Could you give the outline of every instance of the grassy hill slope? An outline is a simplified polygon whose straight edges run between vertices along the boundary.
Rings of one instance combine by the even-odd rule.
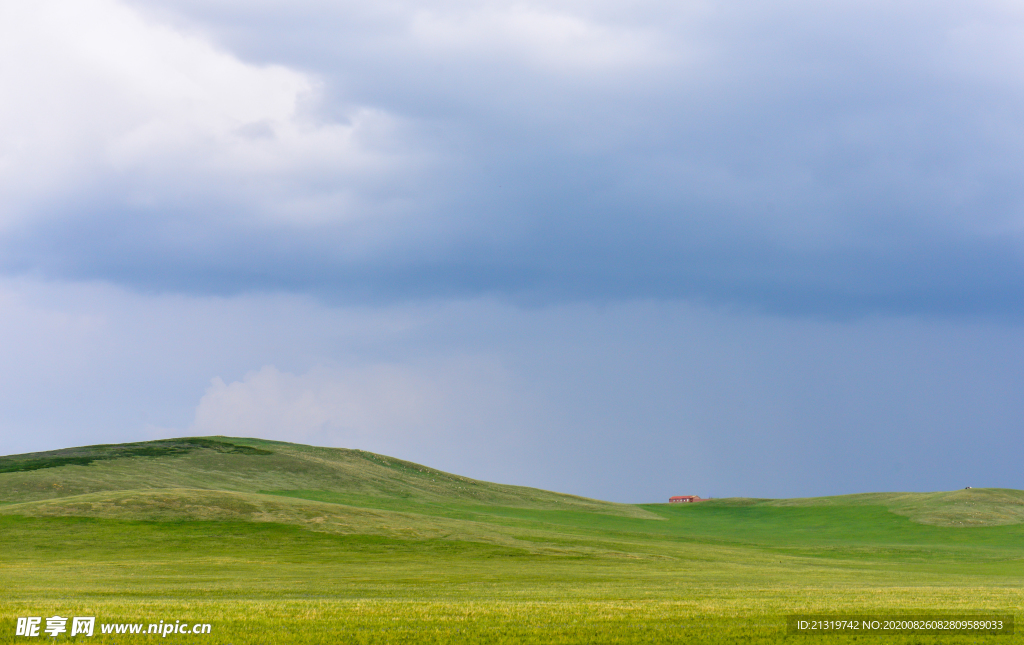
[[[972,488],[945,492],[923,493],[874,493],[828,497],[768,501],[769,505],[780,507],[843,506],[882,506],[891,512],[908,518],[915,522],[938,526],[994,526],[1024,523],[1024,491],[1008,489],[984,489]]]
[[[0,514],[45,517],[69,516],[152,521],[240,521],[291,524],[319,532],[486,542],[541,552],[581,549],[589,553],[670,553],[679,541],[710,540],[725,544],[801,548],[809,544],[904,545],[962,543],[968,534],[948,534],[948,529],[1005,529],[970,534],[970,542],[989,543],[1015,539],[1024,517],[1024,491],[975,489],[938,493],[881,493],[787,500],[723,499],[692,505],[624,505],[527,488],[478,481],[366,451],[314,447],[253,439],[203,437],[84,447],[0,458]]]
[[[425,466],[364,451],[316,447],[254,439],[207,437],[163,440],[130,444],[92,446],[14,456],[0,457],[0,495],[5,502],[26,502],[107,491],[161,489],[195,489],[244,492],[307,490],[327,491],[354,501],[369,498],[400,500],[413,503],[456,502],[536,508],[568,508],[631,516],[645,514],[634,507],[523,487],[493,484],[446,473]]]
[[[533,552],[546,533],[542,527],[510,526],[493,509],[573,512],[653,520],[661,517],[637,506],[605,502],[530,488],[489,483],[458,476],[421,465],[363,451],[316,447],[252,439],[208,437],[166,440],[129,444],[91,446],[0,458],[0,514],[45,517],[67,516],[156,521],[195,520],[269,522],[298,525],[315,531],[425,539],[444,538],[526,546]]]

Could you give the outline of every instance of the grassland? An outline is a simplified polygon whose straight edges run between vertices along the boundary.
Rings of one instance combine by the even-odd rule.
[[[1020,615],[1024,577],[1024,492],[981,489],[929,494],[879,494],[796,500],[723,500],[691,505],[622,505],[469,479],[371,453],[212,437],[86,448],[0,459],[0,643],[38,640],[14,636],[17,616],[95,615],[100,623],[139,623],[182,620],[212,624],[212,634],[197,636],[94,636],[77,642],[274,643],[771,643],[788,640],[930,643],[1019,643],[1022,636],[786,637],[785,616],[792,613],[967,613],[985,611]]]

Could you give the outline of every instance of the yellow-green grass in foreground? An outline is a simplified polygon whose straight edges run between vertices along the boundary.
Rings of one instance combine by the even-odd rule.
[[[1024,525],[1015,520],[1024,492],[975,489],[937,494],[883,494],[800,500],[723,500],[691,505],[622,505],[471,480],[379,455],[246,440],[207,438],[194,442],[143,444],[0,459],[0,523],[0,643],[34,641],[13,635],[18,616],[96,616],[98,623],[200,622],[212,624],[211,635],[77,637],[83,643],[630,643],[773,643],[778,642],[1021,643],[1024,636],[785,636],[787,613],[1009,613],[1021,620],[1024,582]]]
[[[552,643],[563,644],[594,643],[813,643],[826,642],[849,643],[1020,643],[1020,636],[786,636],[781,612],[788,611],[786,604],[771,597],[762,600],[760,588],[740,588],[743,601],[704,595],[677,601],[501,601],[322,600],[232,601],[149,602],[97,601],[86,603],[2,603],[0,612],[17,616],[27,613],[100,616],[112,623],[152,623],[175,619],[212,624],[211,634],[198,636],[97,636],[78,640],[84,643],[186,642],[216,645],[293,643],[298,644],[348,643],[371,644],[400,643]],[[917,609],[915,604],[905,604],[908,597],[933,607],[955,602],[959,594],[985,591],[961,588],[929,591],[902,590],[872,599],[876,604],[862,604],[865,611],[893,612],[893,608]],[[835,602],[849,602],[849,598],[828,594],[810,609],[827,612]],[[1000,610],[1008,603],[979,601],[982,606]],[[31,639],[0,638],[0,642],[31,642]],[[815,595],[815,589],[806,589],[803,595]]]

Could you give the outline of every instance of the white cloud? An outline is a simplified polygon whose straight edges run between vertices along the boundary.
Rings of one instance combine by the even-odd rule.
[[[343,445],[356,445],[383,435],[402,434],[436,424],[447,408],[446,394],[439,385],[406,367],[395,365],[373,365],[350,370],[332,370],[321,367],[300,375],[283,372],[269,365],[248,374],[240,381],[226,383],[219,377],[214,379],[196,409],[195,421],[189,432],[200,434],[220,434],[268,437],[300,442],[341,441]]]
[[[17,200],[6,199],[1,227],[103,186],[126,184],[112,193],[128,207],[166,206],[194,193],[245,204],[251,212],[273,219],[300,220],[351,216],[358,202],[357,185],[399,163],[397,154],[380,152],[376,145],[389,137],[397,121],[381,111],[366,107],[352,109],[345,124],[317,121],[312,112],[321,83],[313,75],[278,65],[253,65],[194,34],[152,21],[117,0],[42,0],[29,3],[3,3],[0,12],[0,81],[6,99],[0,104],[0,189]],[[310,208],[310,202],[323,202],[321,208]]]
[[[292,373],[268,364],[234,382],[215,377],[197,405],[193,423],[186,429],[149,427],[150,436],[211,435],[258,437],[301,443],[365,449],[394,455],[428,454],[443,462],[451,457],[450,446],[459,445],[465,450],[494,450],[503,445],[502,432],[522,436],[537,399],[523,393],[517,379],[485,354],[429,356],[424,359],[393,362],[358,360],[345,367],[320,364],[304,372]]]
[[[575,12],[562,10],[539,3],[496,3],[452,11],[450,7],[423,8],[413,13],[409,27],[412,38],[423,47],[519,61],[538,71],[570,74],[625,71],[665,61],[671,55],[657,32],[634,27],[606,24]]]

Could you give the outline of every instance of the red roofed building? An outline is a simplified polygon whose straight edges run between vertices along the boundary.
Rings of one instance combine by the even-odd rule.
[[[670,497],[669,502],[672,503],[686,503],[706,501],[700,497],[695,495],[690,495],[688,496],[676,496]]]

